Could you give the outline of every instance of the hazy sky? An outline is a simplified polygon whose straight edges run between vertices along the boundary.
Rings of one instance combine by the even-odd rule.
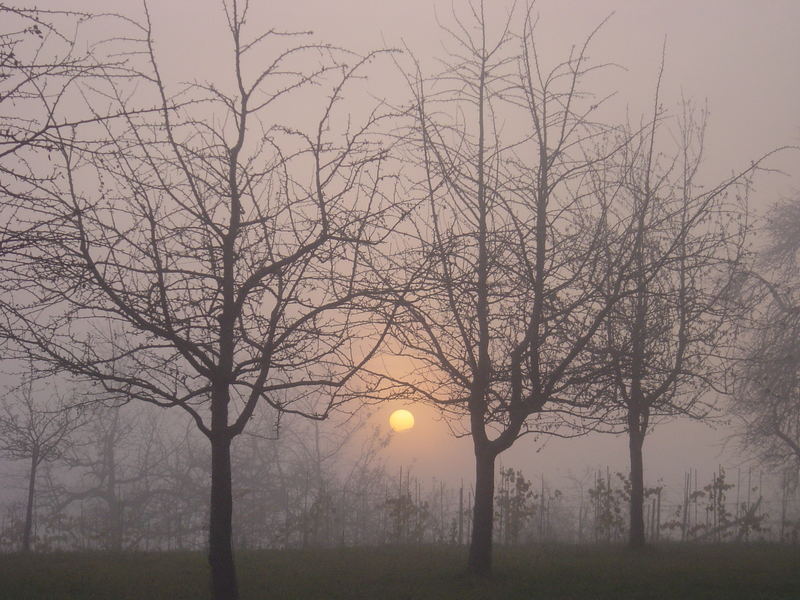
[[[593,46],[591,56],[598,62],[615,62],[627,70],[607,71],[619,93],[616,104],[636,116],[648,109],[665,37],[667,49],[663,100],[670,107],[684,95],[700,102],[708,99],[711,111],[707,158],[709,174],[722,176],[772,148],[786,144],[800,144],[800,46],[797,35],[800,30],[800,3],[795,0],[542,0],[534,6],[540,15],[538,44],[546,61],[563,60],[571,44],[578,44],[609,15]],[[321,39],[360,50],[407,44],[432,71],[436,65],[431,56],[441,55],[441,33],[435,19],[447,23],[451,8],[464,15],[464,0],[407,0],[400,2],[377,0],[254,0],[252,25],[315,31]],[[172,0],[168,2],[152,2],[151,13],[169,39],[160,39],[160,50],[178,60],[187,73],[198,76],[213,65],[225,65],[216,46],[210,43],[223,27],[218,0]],[[486,1],[487,14],[499,24],[511,3],[504,0]],[[784,194],[792,188],[788,181],[773,183]],[[779,165],[787,170],[793,162],[787,158]],[[796,187],[800,168],[793,173]],[[125,2],[120,4],[134,7],[136,2]],[[102,2],[104,8],[115,2]]]
[[[707,99],[712,112],[706,157],[709,175],[724,174],[779,145],[800,143],[800,46],[797,35],[800,30],[800,1],[785,0],[539,0],[534,9],[540,16],[537,39],[542,56],[551,61],[563,59],[571,44],[578,44],[605,19],[610,17],[597,36],[591,54],[597,62],[614,62],[627,70],[607,71],[610,86],[619,91],[616,106],[636,116],[648,109],[665,37],[667,50],[663,100],[666,106],[674,105],[682,94],[701,102]],[[313,30],[320,39],[358,50],[408,45],[432,71],[436,65],[432,57],[441,54],[441,34],[436,19],[446,23],[453,8],[463,16],[466,0],[252,0],[250,23],[252,29]],[[229,55],[221,3],[217,0],[151,1],[149,7],[156,28],[159,56],[174,76],[185,79],[215,77],[227,68]],[[133,0],[40,0],[24,3],[41,7],[69,7],[142,14],[141,4]],[[499,24],[512,3],[506,0],[486,1],[488,19]],[[800,177],[795,169],[793,182],[770,183],[786,194]],[[786,170],[795,160],[785,159],[779,165]]]
[[[610,14],[590,53],[597,62],[614,62],[625,69],[610,70],[607,85],[619,91],[614,106],[621,119],[627,111],[635,119],[649,108],[665,36],[667,49],[662,102],[670,108],[683,96],[709,102],[711,113],[704,177],[710,182],[748,165],[751,160],[778,146],[800,143],[800,2],[795,0],[542,0],[535,5],[541,17],[538,27],[539,52],[549,61],[563,60],[571,44],[577,44]],[[436,15],[445,23],[452,8],[463,13],[465,1],[411,0],[253,0],[251,26],[255,29],[315,30],[319,39],[361,50],[407,44],[430,70],[436,69],[433,56],[442,54]],[[158,41],[157,51],[168,77],[187,80],[225,77],[229,55],[222,9],[216,0],[164,0],[149,3]],[[417,429],[398,437],[393,447],[397,462],[414,461],[421,476],[470,476],[471,446],[467,440],[452,440],[445,426],[432,420],[433,410],[417,407]],[[679,424],[661,428],[644,447],[648,471],[675,478],[689,465],[711,470],[719,460],[717,443],[727,434],[695,424]],[[555,441],[536,454],[537,444],[523,440],[502,460],[531,472],[579,469],[612,461],[623,469],[626,454],[624,438],[589,439],[577,441]],[[788,175],[761,177],[756,183],[752,206],[762,208],[800,188],[800,155],[787,153],[770,164]],[[140,5],[132,1],[35,0],[22,5],[111,11],[117,9],[141,16]],[[487,13],[499,23],[507,11],[508,1],[487,0]],[[386,71],[386,95],[400,88]],[[377,418],[388,419],[389,407],[379,410]]]
[[[613,71],[614,87],[619,90],[616,106],[635,117],[649,108],[665,37],[667,46],[663,100],[666,106],[674,105],[682,96],[708,102],[711,113],[707,142],[705,174],[709,182],[727,175],[777,146],[800,143],[800,1],[673,0],[669,2],[637,0],[563,0],[538,2],[540,53],[551,60],[558,60],[608,16],[614,13],[597,36],[591,55],[599,62],[615,62],[626,69]],[[385,42],[392,46],[402,40],[433,68],[432,55],[440,54],[441,44],[433,10],[446,23],[451,3],[414,0],[403,2],[338,1],[274,2],[276,23],[312,28],[324,38],[372,46]],[[732,451],[723,453],[722,444],[731,430],[721,425],[714,429],[692,422],[671,424],[657,429],[644,448],[650,482],[658,475],[679,486],[684,470],[691,466],[709,473],[721,462],[732,467],[738,462]],[[624,470],[628,458],[625,438],[593,436],[578,440],[552,440],[539,452],[541,444],[524,438],[501,458],[505,464],[524,468],[531,475],[544,471],[554,477],[609,463]],[[395,464],[414,461],[414,469],[421,477],[471,477],[471,444],[468,439],[452,440],[446,427],[432,420],[435,411],[417,406],[417,428],[394,437],[393,452]],[[752,204],[759,209],[800,187],[800,156],[787,154],[771,164],[787,172],[787,176],[761,177],[756,183]],[[505,10],[503,2],[486,2],[499,21]],[[378,419],[388,418],[389,406],[379,412]],[[458,10],[465,3],[456,1],[451,4]]]

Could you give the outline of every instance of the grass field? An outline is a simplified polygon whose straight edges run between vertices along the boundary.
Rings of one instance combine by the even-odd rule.
[[[576,599],[639,599],[800,600],[800,547],[771,545],[685,546],[671,544],[634,555],[619,547],[567,546],[497,549],[493,579],[479,582],[463,574],[464,549],[447,547],[396,547],[336,549],[307,551],[250,551],[237,554],[242,600],[273,599],[368,599],[372,600],[419,599]],[[59,553],[35,555],[0,555],[0,599],[5,600],[200,600],[208,598],[206,557],[199,553],[135,553],[118,555]]]

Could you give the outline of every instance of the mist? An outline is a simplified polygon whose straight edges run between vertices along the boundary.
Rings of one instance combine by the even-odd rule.
[[[776,570],[737,584],[735,575],[700,575],[727,589],[785,599],[800,593],[795,570],[799,523],[800,233],[798,4],[714,1],[366,2],[100,2],[0,5],[0,237],[0,389],[0,565],[0,580],[15,597],[65,597],[64,576],[34,570],[31,556],[67,556],[81,570],[104,572],[136,560],[157,560],[165,572],[150,583],[104,583],[86,574],[76,597],[269,598],[451,597],[589,597],[568,584],[586,574],[604,597],[702,597],[704,587],[664,581],[706,560],[734,566],[758,543],[757,561]],[[599,561],[560,579],[577,550]],[[553,580],[533,594],[529,577],[542,566]],[[649,560],[641,579],[626,577],[633,556]],[[404,563],[412,584],[385,575],[391,563]],[[171,588],[172,561],[186,561],[187,575]],[[413,424],[389,420],[400,409],[413,414]],[[598,573],[623,573],[607,582]]]

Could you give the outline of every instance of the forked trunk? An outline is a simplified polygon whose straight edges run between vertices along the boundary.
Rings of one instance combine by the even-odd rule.
[[[476,452],[476,477],[472,533],[468,562],[468,569],[470,573],[484,577],[491,575],[492,557],[493,514],[494,474],[495,455],[490,452]]]
[[[238,590],[232,548],[232,483],[231,472],[230,439],[225,435],[212,437],[211,460],[212,458],[209,542],[209,561],[211,572],[212,593],[214,600],[238,600]]]
[[[642,452],[644,437],[630,431],[629,436],[630,468],[630,513],[629,546],[633,548],[641,548],[645,546],[645,533],[643,509],[644,505],[643,453]]]

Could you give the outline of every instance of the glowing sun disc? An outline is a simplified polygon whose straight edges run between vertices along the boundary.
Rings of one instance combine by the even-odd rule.
[[[409,411],[404,409],[400,409],[393,412],[390,417],[389,420],[390,427],[396,432],[401,432],[413,428],[415,423],[413,414]]]

